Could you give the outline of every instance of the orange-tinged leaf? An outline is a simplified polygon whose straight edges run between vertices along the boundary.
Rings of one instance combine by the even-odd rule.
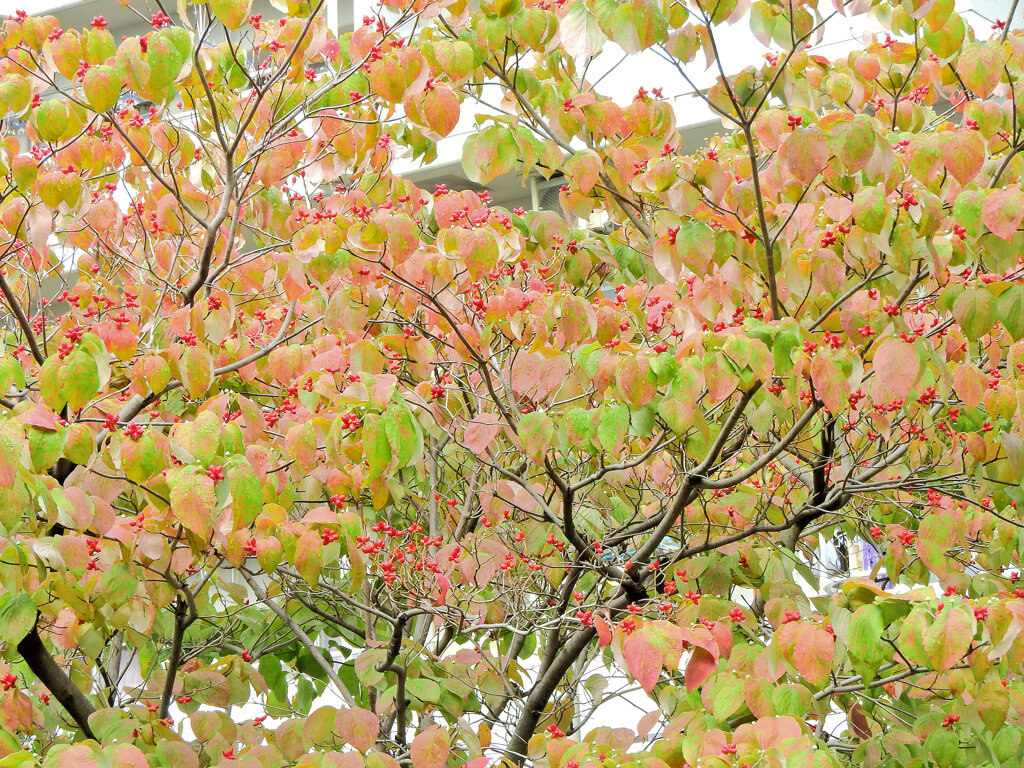
[[[970,408],[977,408],[987,388],[987,380],[984,374],[972,365],[961,363],[955,367],[952,379],[953,387],[958,397]]]
[[[314,585],[318,583],[321,569],[323,564],[323,543],[320,535],[312,530],[307,530],[299,539],[295,547],[294,565],[296,570],[308,584]]]
[[[209,537],[212,527],[212,516],[216,501],[214,481],[205,475],[198,467],[191,466],[176,475],[170,484],[170,508],[174,518],[190,531],[205,540]]]
[[[852,173],[862,170],[869,162],[876,146],[876,136],[871,119],[864,116],[858,116],[843,127],[838,144],[838,157],[847,170]]]
[[[828,681],[831,671],[835,648],[835,640],[832,635],[823,628],[817,625],[800,623],[793,653],[793,662],[800,674],[812,684],[819,687],[823,685]]]
[[[460,104],[452,88],[444,83],[435,86],[424,94],[422,108],[428,126],[439,136],[448,136],[457,125],[460,113]]]
[[[405,95],[407,84],[405,72],[397,56],[387,55],[372,64],[369,73],[370,84],[374,92],[386,101],[393,103],[401,103]]]
[[[663,662],[663,652],[647,638],[646,628],[641,628],[627,637],[623,644],[623,654],[629,671],[635,679],[646,692],[650,693],[659,679]]]
[[[796,179],[805,184],[810,184],[824,168],[829,159],[830,153],[826,139],[820,128],[816,126],[812,126],[804,128],[798,128],[787,138],[782,149],[787,167]]]
[[[1005,57],[1002,46],[996,41],[975,42],[965,47],[957,62],[956,70],[965,85],[978,97],[988,97],[999,83],[1002,76]]]
[[[373,712],[359,708],[343,709],[338,712],[335,721],[335,729],[341,738],[360,752],[364,753],[370,750],[377,739],[379,732],[379,718]]]
[[[512,170],[519,158],[519,152],[511,131],[505,126],[490,126],[468,137],[463,144],[462,164],[468,178],[473,181],[484,184]]]
[[[458,232],[458,245],[459,255],[465,264],[474,280],[478,280],[495,267],[499,257],[499,251],[497,242],[492,232],[486,229],[462,230],[461,228]]]
[[[970,648],[975,632],[975,620],[970,608],[962,604],[947,604],[924,629],[921,638],[923,647],[929,661],[937,672],[944,672],[957,664]]]
[[[944,132],[937,136],[944,165],[949,172],[961,185],[966,184],[975,178],[980,171],[985,159],[985,144],[979,132],[970,130]]]
[[[450,750],[448,735],[444,729],[436,725],[432,725],[419,734],[414,738],[410,747],[410,753],[413,768],[442,768],[446,763]]]
[[[915,541],[915,548],[924,565],[941,580],[946,578],[953,569],[953,561],[946,557],[947,550],[956,540],[956,529],[955,522],[949,514],[933,513],[928,515],[921,521]]]
[[[60,752],[53,764],[57,768],[96,768],[98,764],[90,748],[84,745],[75,745],[67,748]]]
[[[572,180],[576,187],[585,194],[590,193],[598,181],[602,167],[600,157],[592,150],[581,150],[567,159],[564,165],[564,171],[567,177]]]
[[[684,677],[686,687],[689,692],[699,688],[717,668],[717,659],[705,649],[700,647],[695,647],[687,664]]]
[[[249,16],[252,4],[250,0],[209,0],[209,7],[214,16],[227,28],[233,30],[243,25]]]

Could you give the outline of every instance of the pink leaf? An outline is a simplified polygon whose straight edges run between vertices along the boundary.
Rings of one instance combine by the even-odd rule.
[[[468,448],[480,456],[485,456],[488,448],[493,440],[501,432],[502,426],[501,419],[494,413],[480,413],[466,426],[464,440]]]
[[[820,353],[813,358],[811,365],[811,377],[817,394],[831,413],[839,413],[846,403],[851,393],[851,388],[849,382],[843,374],[838,365],[824,354]]]
[[[910,344],[895,338],[889,338],[881,343],[874,354],[873,362],[875,375],[893,399],[904,399],[917,381],[920,375],[920,359],[915,348]]]
[[[999,189],[989,193],[982,206],[981,217],[983,222],[991,231],[1004,240],[1009,241],[1015,234],[1024,214],[1024,194],[1018,189]]]
[[[42,430],[52,432],[58,430],[58,423],[56,420],[56,415],[52,410],[40,405],[36,405],[23,413],[19,416],[19,420],[26,425],[30,425]]]
[[[663,662],[663,652],[652,643],[644,629],[640,629],[627,637],[623,645],[623,654],[628,670],[645,691],[650,693],[659,679]]]

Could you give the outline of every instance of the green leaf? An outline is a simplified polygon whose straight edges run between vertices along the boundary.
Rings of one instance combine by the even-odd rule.
[[[876,605],[872,603],[860,606],[852,615],[846,641],[849,651],[863,661],[870,663],[878,658],[879,645],[884,628],[882,610]]]
[[[67,105],[59,100],[52,99],[41,103],[34,113],[32,122],[39,137],[46,142],[57,142],[63,137],[69,122],[69,116]]]
[[[430,703],[436,703],[440,700],[442,693],[441,687],[436,681],[423,678],[412,678],[407,681],[406,685],[406,689],[408,693],[423,702]]]
[[[114,563],[102,577],[100,583],[100,592],[109,604],[116,608],[124,604],[136,591],[138,582],[126,565],[122,563]]]
[[[0,639],[10,648],[16,646],[29,632],[35,624],[37,613],[36,605],[27,592],[7,592],[0,596]]]
[[[629,415],[629,408],[625,405],[603,407],[598,423],[597,432],[598,440],[602,448],[610,454],[616,455],[622,450],[624,438],[628,431],[630,422]]]
[[[932,731],[925,741],[925,747],[939,768],[953,765],[959,754],[960,746],[958,737],[949,729],[939,727]]]
[[[116,106],[121,93],[121,79],[114,68],[106,65],[89,68],[83,79],[83,90],[91,108],[98,113],[106,112]]]
[[[870,160],[876,146],[876,136],[871,118],[860,115],[853,120],[845,124],[838,145],[838,158],[851,174],[864,168]]]
[[[208,538],[212,529],[212,516],[216,501],[214,482],[198,467],[190,466],[175,474],[174,479],[170,481],[170,507],[175,517],[184,527],[204,540]]]
[[[204,397],[208,392],[213,381],[213,360],[209,351],[203,346],[196,346],[186,347],[179,360],[179,370],[182,383],[190,398],[197,399]]]
[[[143,483],[155,474],[166,467],[166,441],[162,440],[158,443],[153,434],[152,430],[147,429],[141,437],[136,440],[126,439],[122,442],[120,456],[122,469],[128,478],[137,483]]]
[[[958,14],[952,14],[944,25],[937,29],[925,31],[924,38],[929,49],[942,60],[947,60],[954,56],[960,48],[966,36],[966,24]]]
[[[79,348],[70,354],[64,361],[60,369],[60,376],[63,381],[63,393],[69,407],[73,410],[77,410],[83,407],[98,393],[100,386],[100,378],[98,366],[91,355]]]
[[[251,464],[242,456],[233,456],[225,463],[225,473],[228,479],[231,495],[231,506],[236,528],[246,527],[254,522],[262,509],[262,492],[259,480],[252,468]]]
[[[407,407],[396,403],[389,406],[383,414],[384,429],[392,456],[393,468],[400,469],[414,464],[422,454],[422,436],[418,424]]]
[[[370,477],[380,477],[391,465],[392,456],[390,443],[384,426],[382,417],[374,414],[370,414],[365,417],[361,431],[366,461],[368,462]]]
[[[995,312],[996,319],[1000,322],[1016,342],[1024,337],[1024,286],[1015,284],[1010,286],[1001,293],[996,301]]]
[[[996,303],[991,293],[983,288],[972,288],[964,291],[953,304],[952,313],[966,336],[970,339],[977,339],[992,332],[996,316]]]
[[[551,420],[546,413],[537,411],[525,415],[521,418],[518,429],[519,437],[526,455],[537,464],[543,464],[546,451],[552,447],[555,434],[555,427]]]
[[[518,161],[519,155],[518,149],[511,132],[505,125],[492,125],[467,138],[463,145],[462,161],[464,170],[470,180],[484,184],[512,170]]]
[[[871,186],[858,189],[854,195],[852,211],[856,223],[867,231],[876,234],[881,232],[888,218],[888,213],[885,201],[885,189],[880,186]]]

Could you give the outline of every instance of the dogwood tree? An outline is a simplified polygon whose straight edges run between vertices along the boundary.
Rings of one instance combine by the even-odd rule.
[[[0,192],[2,327],[0,438],[0,766],[172,767],[603,766],[1007,766],[1022,762],[1024,590],[1018,588],[1024,448],[1020,404],[1024,351],[1023,35],[970,28],[946,0],[798,2],[715,0],[394,0],[341,38],[328,29],[320,4],[281,2],[279,19],[254,15],[245,0],[136,9],[152,30],[117,41],[101,16],[79,31],[18,12],[0,26]],[[398,155],[429,161],[460,120],[474,126],[462,156],[474,189],[420,188],[392,169]],[[482,188],[502,174],[563,176],[560,212],[496,208]],[[726,128],[696,155],[681,152],[677,109],[662,93],[688,90],[710,67],[716,85],[696,92]],[[610,97],[588,72],[594,58],[615,45],[626,69],[660,56],[677,80]],[[868,13],[890,33],[832,61],[812,47],[832,19]],[[880,559],[865,579],[810,567],[835,537],[876,547]],[[727,71],[718,56],[724,25],[749,25],[768,53],[740,72]],[[598,231],[582,223],[602,211],[612,224]]]

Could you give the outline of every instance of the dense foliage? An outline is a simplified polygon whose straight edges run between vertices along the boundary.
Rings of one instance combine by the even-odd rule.
[[[451,768],[507,763],[552,768],[730,766],[1015,766],[1024,760],[1024,591],[1016,586],[1022,547],[1024,248],[1024,35],[968,28],[949,0],[798,2],[716,0],[395,0],[338,39],[317,6],[286,0],[279,19],[253,15],[245,0],[180,1],[174,14],[139,6],[152,31],[117,42],[101,17],[81,31],[17,13],[0,25],[0,223],[2,227],[0,400],[0,766]],[[399,154],[430,161],[461,118],[474,129],[463,145],[466,174],[481,186],[504,174],[564,176],[560,213],[496,208],[484,192],[420,188],[391,170]],[[770,53],[740,73],[723,72],[702,97],[729,129],[694,155],[683,154],[673,100],[715,66],[724,24],[748,24]],[[675,82],[644,83],[632,100],[612,99],[587,78],[591,58],[616,46],[638,74],[653,55],[672,66]],[[868,14],[891,33],[832,61],[809,48],[835,16]],[[870,541],[881,555],[866,579],[810,567],[841,536],[851,553]],[[584,225],[601,211],[611,226]]]

